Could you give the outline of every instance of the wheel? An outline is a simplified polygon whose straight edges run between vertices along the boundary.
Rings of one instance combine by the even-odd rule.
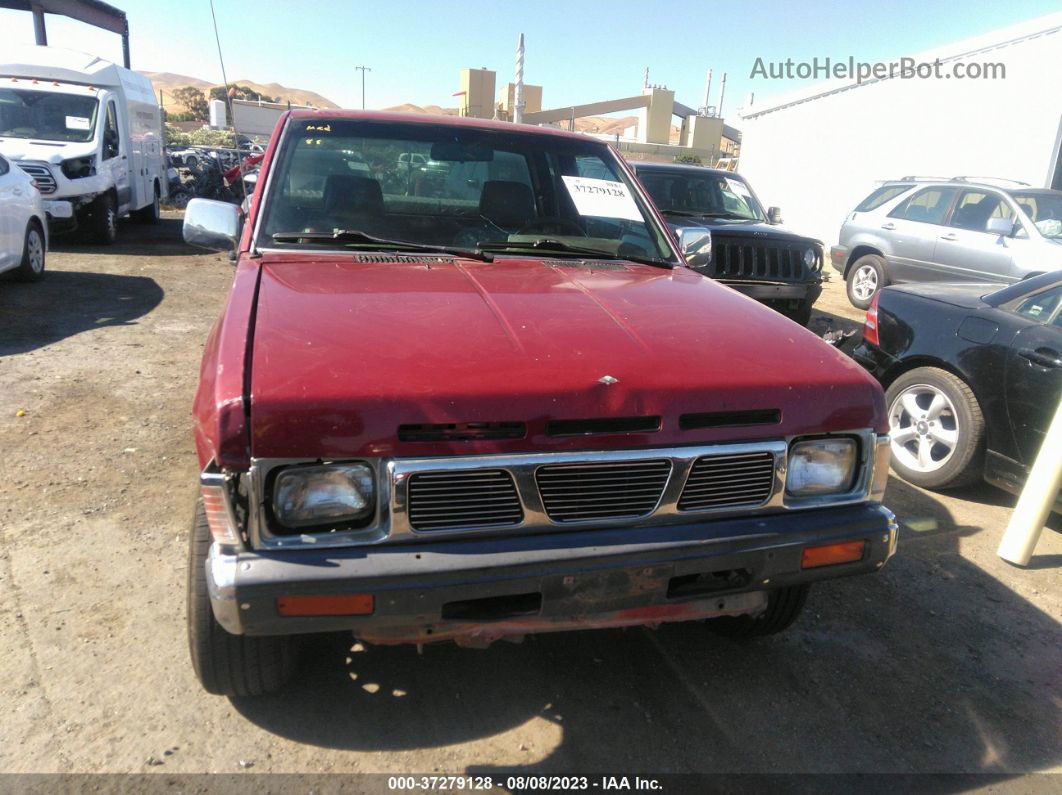
[[[861,257],[853,264],[846,278],[848,298],[853,305],[861,309],[867,309],[877,291],[888,284],[885,268],[885,259],[878,255],[869,254]]]
[[[14,270],[14,278],[20,281],[31,282],[40,280],[44,274],[46,254],[43,230],[36,221],[31,221],[27,228],[24,241],[23,255],[20,265]]]
[[[107,193],[101,195],[95,200],[92,212],[91,229],[91,234],[94,241],[103,245],[109,245],[115,242],[117,235],[117,206],[113,194]]]
[[[175,208],[180,209],[185,209],[192,197],[186,190],[179,190],[169,194],[168,200],[169,204]]]
[[[810,588],[809,584],[780,588],[769,592],[767,608],[759,615],[726,616],[707,620],[707,626],[714,633],[733,638],[747,638],[760,637],[778,633],[789,627],[797,618],[803,610]]]
[[[981,478],[984,449],[984,418],[975,396],[967,384],[952,373],[933,367],[923,367],[904,373],[891,384],[886,392],[892,449],[891,459],[893,468],[906,480],[924,488],[952,488],[972,484]]]
[[[280,690],[294,673],[297,660],[297,648],[291,636],[253,637],[229,634],[214,618],[207,591],[205,565],[212,540],[202,502],[198,499],[190,540],[187,592],[187,619],[189,646],[194,670],[203,687],[210,693],[231,696],[255,696]]]
[[[154,189],[154,196],[152,204],[138,210],[134,214],[135,218],[139,223],[148,224],[157,224],[160,218],[160,191],[157,183],[155,183]]]

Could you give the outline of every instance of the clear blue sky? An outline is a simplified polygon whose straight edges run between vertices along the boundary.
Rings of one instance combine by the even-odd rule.
[[[544,106],[553,107],[631,95],[639,92],[646,65],[653,81],[677,90],[676,99],[694,107],[701,105],[706,69],[714,69],[713,104],[717,103],[720,74],[729,73],[724,113],[729,118],[752,90],[760,101],[815,82],[749,79],[757,55],[767,60],[809,60],[815,56],[875,61],[904,56],[1058,10],[1059,0],[892,0],[888,2],[763,0],[754,4],[705,0],[621,0],[509,1],[377,0],[255,0],[215,0],[228,76],[313,90],[346,107],[361,105],[360,64],[368,65],[367,106],[377,108],[406,102],[455,106],[461,67],[486,67],[497,71],[499,85],[512,79],[516,34],[524,32],[527,43],[525,80],[544,86]],[[174,72],[221,83],[208,0],[109,0],[129,14],[133,68]],[[63,18],[48,16],[49,44],[86,50],[120,62],[120,37]],[[30,14],[0,9],[0,41],[34,42]]]

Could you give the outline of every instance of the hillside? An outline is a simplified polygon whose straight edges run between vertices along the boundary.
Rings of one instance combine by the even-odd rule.
[[[289,101],[293,104],[302,105],[310,105],[321,108],[335,108],[340,107],[330,100],[312,91],[288,87],[275,83],[261,84],[251,80],[238,79],[230,82],[243,86],[261,94],[279,98],[283,102]],[[165,91],[164,104],[166,108],[175,112],[187,110],[171,98],[172,90],[186,86],[190,86],[200,89],[207,95],[210,89],[219,83],[213,83],[194,77],[166,72],[156,72],[142,71],[141,73],[151,81],[157,95],[159,90]]]

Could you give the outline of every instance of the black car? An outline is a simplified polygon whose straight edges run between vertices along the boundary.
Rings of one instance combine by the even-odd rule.
[[[1062,271],[1054,271],[1003,288],[990,284],[911,284],[881,289],[868,310],[863,341],[852,353],[885,387],[892,445],[892,467],[907,481],[926,488],[958,487],[981,479],[1017,494],[1039,450],[1062,394]],[[1062,499],[1054,507],[1062,511]]]
[[[689,165],[640,162],[631,164],[642,184],[667,222],[676,233],[687,227],[706,227],[711,233],[711,248],[706,247],[706,256],[691,258],[689,264],[700,272],[768,305],[804,326],[810,319],[813,304],[821,292],[823,254],[821,241],[782,229],[777,207],[766,212],[748,183],[734,172]]]

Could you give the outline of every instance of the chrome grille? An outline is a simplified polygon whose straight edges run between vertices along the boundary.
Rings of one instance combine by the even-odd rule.
[[[756,278],[777,281],[804,281],[803,251],[808,247],[741,238],[728,238],[713,232],[713,243],[712,260],[708,269],[712,278]]]
[[[772,494],[774,481],[774,456],[769,452],[751,452],[739,454],[701,457],[694,463],[682,492],[678,505],[679,511],[690,511],[759,505],[767,501]]]
[[[50,194],[55,192],[56,188],[56,181],[50,170],[46,166],[33,164],[26,164],[18,163],[19,167],[27,174],[32,177],[38,190],[42,194]]]
[[[551,520],[558,522],[637,517],[651,513],[659,502],[672,468],[671,461],[661,459],[550,465],[538,468],[535,477],[545,510]]]
[[[481,469],[477,470],[417,473],[411,476],[408,483],[408,513],[410,526],[415,530],[424,531],[517,525],[523,520],[523,512],[512,477],[507,471],[499,469]]]

